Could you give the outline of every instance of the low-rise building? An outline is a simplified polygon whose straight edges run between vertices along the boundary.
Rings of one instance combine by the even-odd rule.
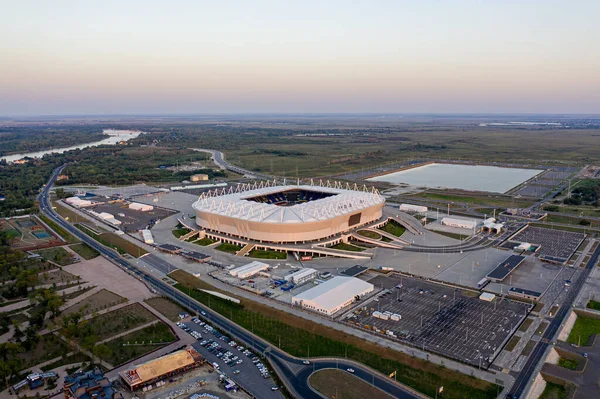
[[[254,261],[250,263],[230,270],[230,275],[238,278],[243,279],[251,277],[257,274],[262,271],[267,270],[269,266],[265,263],[257,261]]]
[[[206,174],[195,174],[190,177],[191,182],[206,181],[210,180],[209,179],[209,176]]]
[[[65,377],[64,382],[63,391],[65,399],[84,399],[95,398],[118,399],[123,399],[122,394],[116,391],[112,384],[107,377],[106,378],[99,368],[95,368],[94,370],[83,372],[77,372]]]
[[[131,369],[119,372],[122,379],[132,392],[133,391],[163,379],[167,379],[173,376],[202,365],[204,359],[201,356],[192,346],[186,348],[141,364]]]
[[[477,226],[477,222],[474,220],[457,219],[457,218],[444,217],[441,221],[441,224],[447,226],[457,228],[467,229],[474,230]]]
[[[337,276],[299,294],[292,297],[292,304],[323,314],[330,316],[364,296],[370,293],[374,290],[374,285],[364,281],[353,277],[345,277]]]
[[[310,268],[304,268],[287,275],[284,278],[285,280],[292,283],[296,285],[302,284],[308,281],[315,279],[318,275],[318,271],[314,269]]]

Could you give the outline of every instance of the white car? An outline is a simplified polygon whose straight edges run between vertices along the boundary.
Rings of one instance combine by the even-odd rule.
[[[305,361],[304,359],[303,364],[308,365],[310,364],[310,361],[306,360]]]
[[[347,368],[347,370],[346,371],[350,373],[354,373],[355,371],[355,370],[351,368]]]

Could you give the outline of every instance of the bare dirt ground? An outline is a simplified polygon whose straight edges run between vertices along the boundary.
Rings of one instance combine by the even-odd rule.
[[[132,276],[126,273],[102,257],[96,257],[96,258],[64,267],[63,269],[73,274],[81,276],[81,279],[95,285],[99,288],[105,288],[123,297],[128,299],[132,302],[143,301],[155,296],[147,287],[147,286]]]

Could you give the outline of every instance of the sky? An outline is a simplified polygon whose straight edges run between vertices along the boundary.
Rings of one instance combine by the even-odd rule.
[[[142,0],[66,1],[0,0],[0,115],[284,113],[600,113],[600,0],[406,1],[314,0],[164,1]]]

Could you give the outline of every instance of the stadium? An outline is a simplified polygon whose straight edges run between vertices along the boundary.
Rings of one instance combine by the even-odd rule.
[[[213,233],[261,242],[278,243],[303,243],[325,239],[378,220],[382,217],[382,211],[385,201],[376,189],[360,188],[356,185],[328,182],[324,183],[303,185],[280,185],[274,181],[239,185],[228,190],[217,190],[203,193],[193,205],[196,216],[196,224],[203,229]]]

